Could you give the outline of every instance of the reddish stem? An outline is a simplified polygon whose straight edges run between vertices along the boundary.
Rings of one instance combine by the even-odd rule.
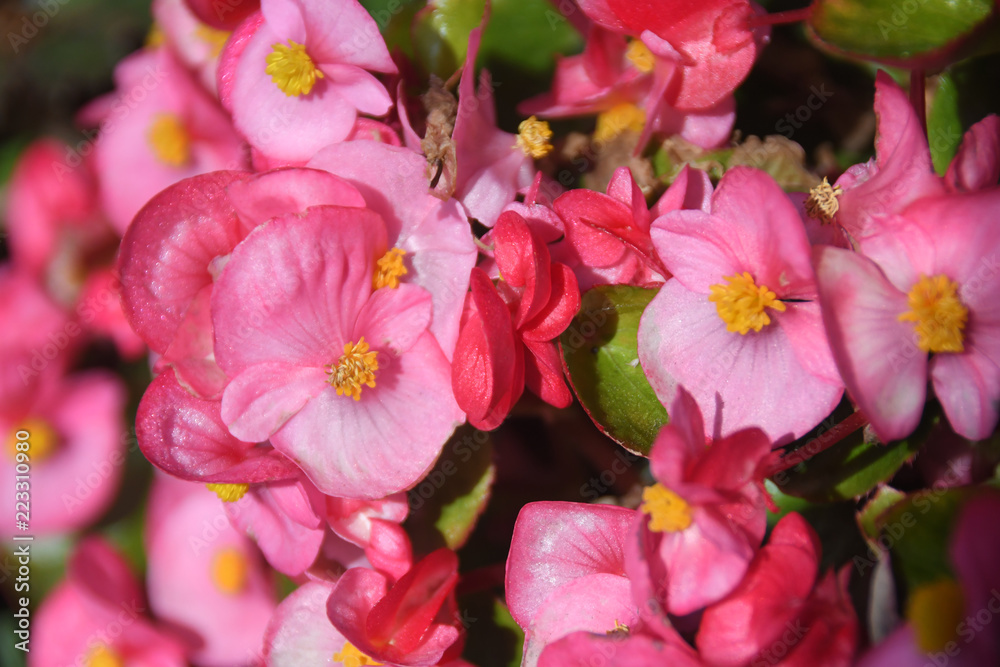
[[[858,410],[826,432],[821,434],[802,447],[790,453],[777,461],[772,467],[766,476],[770,477],[806,461],[836,444],[852,433],[868,424],[869,420],[863,412]]]
[[[925,83],[925,72],[920,69],[915,69],[910,71],[910,97],[911,103],[916,113],[920,125],[923,129],[925,136],[927,135],[926,110]]]
[[[748,21],[748,27],[752,29],[767,25],[777,25],[801,22],[809,19],[812,12],[812,5],[801,9],[752,16]]]

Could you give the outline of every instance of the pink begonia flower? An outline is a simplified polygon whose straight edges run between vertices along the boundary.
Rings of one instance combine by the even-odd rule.
[[[298,464],[322,492],[335,496],[375,499],[409,488],[430,468],[453,429],[464,420],[451,392],[451,366],[428,328],[432,307],[430,294],[417,286],[399,283],[394,253],[387,247],[385,225],[371,210],[317,205],[303,213],[276,218],[254,230],[233,252],[211,294],[216,360],[231,379],[222,398],[222,416],[234,436],[248,442],[267,440]]]
[[[385,86],[369,72],[395,73],[396,69],[374,20],[356,0],[344,0],[334,3],[318,0],[262,0],[260,13],[248,18],[234,34],[223,53],[219,68],[219,93],[224,106],[231,111],[235,126],[253,147],[268,157],[293,163],[305,163],[322,147],[344,140],[351,133],[358,112],[382,117],[392,108],[392,99]]]
[[[315,170],[283,170],[254,175],[230,171],[201,175],[173,185],[158,195],[138,214],[123,239],[117,265],[123,284],[122,305],[129,323],[159,357],[156,372],[173,366],[182,385],[197,394],[208,398],[221,394],[226,377],[215,361],[209,304],[214,282],[233,249],[256,226],[276,216],[300,212],[313,205],[364,206],[364,201],[357,189],[335,176]]]
[[[692,649],[679,636],[666,641],[659,637],[630,634],[628,630],[622,630],[603,635],[581,632],[566,636],[545,648],[538,662],[539,667],[590,667],[599,656],[604,667],[660,667],[666,665],[673,667],[703,667],[703,663]]]
[[[14,531],[15,501],[28,502],[31,529],[35,535],[67,532],[89,526],[106,511],[116,496],[124,469],[126,437],[123,415],[126,397],[125,388],[116,376],[96,370],[65,376],[46,374],[36,388],[24,392],[31,396],[31,404],[14,412],[6,408],[0,413],[0,429],[6,445],[0,468],[5,478],[0,481],[0,505],[13,519],[3,533],[8,535]],[[16,475],[17,453],[24,449],[14,447],[18,441],[28,441],[27,462],[30,469],[30,483],[19,484]]]
[[[501,277],[496,286],[480,268],[472,269],[470,292],[455,353],[452,378],[456,398],[473,426],[486,430],[494,429],[501,423],[526,386],[545,401],[557,407],[565,407],[573,401],[564,379],[555,339],[566,329],[581,304],[575,276],[566,265],[551,261],[546,245],[534,234],[520,215],[509,210],[501,215],[491,235],[495,260]]]
[[[221,2],[217,0],[183,0],[190,10],[199,20],[212,27],[221,30],[233,30],[250,15],[259,10],[260,6],[260,0],[226,0]]]
[[[951,192],[972,192],[997,186],[1000,176],[1000,117],[991,115],[971,126],[965,134],[957,152],[945,175],[945,184]]]
[[[478,254],[471,230],[462,207],[453,198],[442,201],[428,192],[424,158],[411,150],[372,141],[350,141],[333,145],[321,151],[308,165],[313,168],[323,169],[345,180],[359,191],[367,207],[379,214],[385,223],[389,246],[404,251],[402,258],[406,272],[398,279],[422,287],[430,293],[433,301],[433,318],[429,327],[450,361],[453,355],[471,270]]]
[[[136,359],[144,354],[147,350],[145,343],[132,329],[121,308],[121,284],[113,269],[109,266],[93,269],[82,286],[75,309],[81,323],[85,324],[92,334],[106,337],[112,341],[121,356],[127,359]]]
[[[217,70],[220,56],[232,29],[220,29],[202,21],[192,10],[187,0],[153,0],[151,10],[155,22],[151,36],[147,41],[156,44],[162,39],[184,65],[196,73],[203,87],[214,95],[217,88]],[[215,1],[221,7],[229,7],[229,2]],[[247,4],[250,0],[242,0]]]
[[[749,667],[760,664],[778,664],[789,667],[821,665],[825,667],[846,667],[851,664],[859,633],[858,622],[847,589],[849,568],[845,568],[836,577],[832,571],[818,577],[820,557],[819,539],[812,527],[798,514],[790,513],[781,519],[772,531],[768,544],[761,548],[743,579],[730,596],[704,611],[696,639],[698,650],[705,663],[722,667]]]
[[[769,34],[767,28],[750,29],[747,21],[761,9],[748,0],[714,0],[698,3],[680,3],[667,1],[634,3],[630,0],[578,0],[578,5],[595,23],[609,30],[639,39],[648,51],[639,62],[649,63],[653,59],[660,61],[657,68],[664,70],[654,87],[662,90],[653,97],[660,98],[669,84],[672,92],[665,100],[676,108],[684,110],[701,110],[711,108],[733,92],[748,74],[760,50],[767,41]]]
[[[636,511],[613,506],[562,502],[533,502],[523,507],[516,521],[506,566],[506,600],[513,618],[525,632],[523,667],[534,667],[546,646],[573,632],[584,631],[602,634],[623,626],[634,626],[639,617],[625,570],[625,543],[630,525],[635,521]]]
[[[135,215],[151,197],[176,182],[194,175],[221,169],[238,169],[246,164],[247,150],[235,132],[227,115],[167,48],[141,50],[122,61],[115,70],[116,91],[91,103],[80,115],[84,124],[101,126],[93,146],[103,208],[118,232],[123,234]]]
[[[531,184],[535,171],[532,159],[519,145],[519,136],[502,131],[497,127],[492,82],[488,71],[481,70],[477,85],[475,62],[481,39],[482,27],[476,27],[470,34],[467,53],[458,92],[458,107],[452,136],[456,153],[456,171],[453,196],[461,202],[470,216],[488,227],[492,227],[507,204],[513,201],[517,192]]]
[[[150,606],[158,618],[176,628],[190,644],[191,662],[210,667],[254,662],[262,649],[264,632],[277,604],[274,582],[259,553],[251,542],[232,526],[218,497],[203,486],[157,474],[150,494],[146,539],[147,567],[146,580]]]
[[[760,427],[777,446],[801,436],[832,412],[844,390],[824,335],[808,241],[798,212],[780,187],[764,172],[739,166],[727,172],[712,195],[711,213],[697,210],[672,211],[656,219],[650,227],[654,246],[666,269],[673,275],[643,313],[638,332],[639,359],[653,388],[664,405],[672,402],[677,386],[682,384],[695,399],[716,440],[748,427]]]
[[[996,298],[1000,285],[997,257],[1000,252],[1000,227],[990,222],[1000,206],[1000,190],[993,190],[921,199],[902,211],[900,216],[884,223],[882,230],[864,241],[861,254],[834,248],[818,247],[814,254],[824,319],[831,346],[849,392],[883,441],[901,439],[913,431],[921,417],[928,377],[952,427],[959,434],[971,440],[986,439],[997,425],[1000,396],[1000,303]]]
[[[368,568],[353,568],[344,573],[337,582],[327,602],[328,617],[336,629],[351,645],[343,650],[362,654],[375,663],[421,666],[443,663],[458,657],[461,652],[463,635],[454,596],[454,587],[458,580],[458,560],[453,551],[440,549],[426,556],[391,587],[385,576]]]
[[[679,616],[690,614],[727,596],[742,579],[764,536],[766,521],[763,486],[764,464],[770,459],[771,443],[762,431],[754,428],[739,431],[725,438],[713,441],[706,438],[701,411],[690,394],[680,387],[670,410],[671,422],[661,430],[650,452],[650,464],[655,483],[643,491],[641,510],[644,515],[634,528],[627,556],[636,599],[655,600],[659,605],[644,608],[665,623],[665,615],[660,610]]]
[[[590,26],[583,54],[561,58],[557,62],[551,91],[526,101],[518,107],[522,114],[553,118],[598,114],[595,142],[608,142],[626,130],[641,133],[640,146],[653,131],[671,135],[678,134],[694,144],[707,148],[719,146],[729,139],[735,118],[735,104],[730,94],[706,109],[679,111],[669,101],[677,92],[669,88],[678,68],[672,61],[656,57],[641,40],[628,41],[624,35],[596,24]]]
[[[995,529],[995,520],[1000,508],[1000,498],[995,491],[987,491],[967,501],[960,511],[951,536],[949,555],[956,577],[916,585],[909,592],[905,610],[906,621],[881,642],[865,653],[857,664],[861,667],[872,667],[889,664],[900,667],[922,667],[927,664],[947,664],[956,667],[968,667],[997,664],[1000,659],[1000,636],[990,625],[1000,611],[1000,578],[994,565],[1000,557],[1000,540]]]
[[[125,560],[100,537],[86,537],[81,540],[68,560],[66,576],[45,598],[33,618],[28,664],[32,667],[65,667],[69,665],[141,665],[153,667],[183,667],[188,664],[184,645],[172,631],[158,626],[148,616],[148,611],[141,587]]]

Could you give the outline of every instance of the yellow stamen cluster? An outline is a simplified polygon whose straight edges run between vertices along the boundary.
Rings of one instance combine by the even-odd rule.
[[[840,185],[831,186],[825,176],[822,182],[810,190],[809,196],[805,203],[805,210],[808,215],[824,224],[828,224],[833,220],[839,209],[838,197],[844,193]]]
[[[602,113],[598,114],[596,127],[593,137],[595,142],[607,142],[628,131],[638,134],[642,132],[646,119],[646,113],[636,105],[629,103],[621,103]]]
[[[687,529],[692,523],[692,510],[685,500],[661,484],[657,483],[643,489],[641,511],[650,516],[649,529],[655,532],[678,532]]]
[[[522,150],[525,154],[536,159],[544,157],[550,153],[553,148],[550,140],[554,134],[547,122],[538,120],[534,115],[519,123],[516,146]]]
[[[161,26],[156,22],[152,23],[144,41],[144,48],[156,49],[166,43],[166,38]]]
[[[27,453],[33,464],[48,459],[59,447],[59,436],[55,429],[46,421],[39,418],[28,418],[16,429],[12,430],[9,434],[7,442],[7,450],[11,460],[16,460],[16,455],[20,452]],[[28,442],[27,450],[17,446],[18,442]],[[29,433],[27,438],[18,438],[16,434],[25,432]]]
[[[211,53],[213,57],[218,57],[221,53],[232,32],[215,29],[203,24],[198,26],[195,32],[195,36],[201,41],[211,47]]]
[[[272,80],[282,92],[289,96],[308,95],[312,90],[318,78],[324,78],[323,72],[319,70],[305,49],[304,45],[289,40],[288,46],[278,43],[272,45],[272,52],[266,58],[267,67],[264,72],[271,76]]]
[[[89,652],[84,661],[85,667],[124,667],[124,662],[119,654],[105,644],[101,643],[93,647]]]
[[[950,352],[962,352],[964,348],[964,329],[968,319],[968,310],[962,303],[958,295],[959,285],[944,275],[938,275],[932,278],[921,274],[920,278],[908,294],[909,311],[900,315],[897,320],[915,322],[914,328],[917,336],[917,345],[922,351],[931,353]]]
[[[235,502],[239,500],[245,495],[249,488],[248,484],[207,483],[206,486],[209,490],[214,492],[223,502]]]
[[[403,262],[403,258],[406,253],[404,250],[397,248],[392,248],[383,255],[376,263],[376,270],[373,276],[373,289],[378,289],[384,287],[394,288],[398,287],[400,277],[408,273],[408,271]]]
[[[249,565],[245,555],[237,549],[232,547],[228,547],[218,551],[213,558],[211,566],[211,580],[220,591],[226,594],[235,595],[243,591],[248,583]]]
[[[730,284],[717,284],[710,287],[709,301],[715,303],[720,318],[726,323],[728,331],[746,335],[751,329],[758,332],[772,321],[764,308],[771,308],[780,312],[786,311],[785,304],[777,299],[775,294],[765,286],[757,286],[748,271],[743,273],[723,278]]]
[[[169,113],[159,113],[155,117],[153,122],[148,131],[147,138],[155,156],[160,162],[172,167],[182,167],[190,161],[191,155],[191,138],[181,118],[175,114]]]
[[[329,381],[336,389],[338,395],[349,395],[355,400],[360,400],[363,385],[373,389],[376,385],[375,373],[379,368],[376,351],[370,351],[368,343],[361,337],[357,344],[349,342],[345,344],[343,354],[336,364],[328,367]]]
[[[628,625],[620,623],[616,618],[614,627],[610,630],[606,631],[606,635],[611,636],[628,636],[630,633],[630,628]]]
[[[913,630],[917,645],[923,652],[929,654],[943,651],[948,643],[957,639],[959,626],[964,616],[964,597],[960,585],[953,580],[945,579],[932,583],[919,586],[910,594],[905,611],[905,615]]]
[[[626,58],[642,73],[649,73],[654,69],[655,59],[653,54],[649,48],[640,40],[632,40],[629,44],[626,53]]]
[[[333,660],[339,662],[345,667],[360,667],[384,665],[384,663],[378,662],[368,656],[360,651],[348,641],[341,650],[333,655]]]

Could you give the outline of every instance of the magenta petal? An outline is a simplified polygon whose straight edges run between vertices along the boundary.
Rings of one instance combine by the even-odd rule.
[[[516,522],[506,567],[507,602],[513,617],[522,628],[528,628],[541,607],[560,587],[581,577],[600,573],[624,576],[624,541],[635,511],[613,506],[558,502],[533,502],[523,507]]]
[[[990,115],[970,128],[966,133],[955,157],[949,167],[944,179],[951,189],[959,191],[974,191],[996,186],[1000,176],[1000,119],[995,115]]]
[[[222,399],[221,414],[232,434],[241,440],[254,442],[266,440],[302,408],[308,401],[328,388],[328,375],[324,369],[311,366],[297,366],[277,362],[256,364],[243,371],[227,386]]]
[[[829,342],[844,381],[852,397],[868,417],[880,438],[886,441],[902,438],[911,433],[919,421],[926,394],[927,354],[916,347],[912,323],[898,321],[898,316],[908,310],[907,297],[893,287],[874,263],[863,256],[847,250],[820,246],[814,251],[821,305]]]
[[[385,576],[372,570],[358,567],[350,569],[342,575],[327,601],[327,614],[336,629],[340,632],[353,644],[359,647],[368,644],[366,627],[369,614],[379,601],[384,598],[388,590],[388,583]]]
[[[704,663],[698,659],[694,651],[678,638],[676,642],[667,642],[644,635],[634,635],[626,637],[580,632],[569,635],[550,645],[542,654],[538,663],[539,667],[590,667],[598,656],[602,658],[600,664],[606,667],[662,667],[666,665],[673,667],[703,667]]]
[[[962,354],[937,354],[930,360],[930,376],[937,396],[952,427],[960,435],[972,441],[987,439],[997,425],[1000,408],[1000,367],[979,351],[974,349]]]

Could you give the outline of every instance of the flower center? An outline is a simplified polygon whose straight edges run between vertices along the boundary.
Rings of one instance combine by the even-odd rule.
[[[7,450],[11,460],[16,460],[17,454],[22,452],[27,453],[31,462],[36,463],[48,458],[58,449],[59,435],[48,422],[38,418],[29,418],[23,422],[19,428],[12,431],[7,439]],[[19,442],[28,442],[27,446],[18,447]],[[18,437],[23,435],[27,432],[27,437]]]
[[[346,642],[341,651],[334,654],[333,660],[338,661],[345,667],[379,666],[385,664],[376,661],[360,651],[350,642]]]
[[[630,131],[637,134],[641,133],[646,121],[646,115],[644,111],[632,103],[621,103],[598,115],[596,127],[593,137],[596,142],[608,142],[626,131]]]
[[[538,120],[534,115],[520,123],[518,128],[519,132],[516,144],[525,154],[537,159],[544,157],[554,148],[549,141],[553,134],[547,122]]]
[[[642,73],[649,73],[654,69],[655,59],[653,54],[649,48],[640,40],[632,40],[629,44],[626,53],[626,58]]]
[[[743,273],[723,278],[730,284],[717,284],[710,287],[709,301],[714,302],[720,318],[726,323],[728,331],[745,335],[751,329],[758,332],[772,321],[764,309],[769,307],[780,312],[786,311],[785,304],[777,299],[775,294],[765,286],[757,286],[748,271]]]
[[[373,290],[384,287],[395,288],[399,286],[399,278],[409,272],[403,262],[403,257],[407,252],[398,248],[393,248],[386,252],[384,256],[377,260],[376,266],[376,270],[373,276]]]
[[[306,51],[304,46],[289,39],[288,46],[278,43],[272,45],[272,52],[266,58],[267,65],[265,73],[269,75],[280,90],[288,96],[308,95],[314,87],[317,78],[324,78],[323,72],[318,69],[313,61]]]
[[[85,667],[124,667],[124,662],[119,654],[102,643],[94,646],[88,654],[84,661]]]
[[[917,335],[917,345],[923,352],[962,352],[964,348],[964,337],[963,333],[968,317],[968,310],[961,302],[958,296],[959,285],[944,275],[938,275],[932,278],[922,274],[919,280],[908,293],[909,311],[900,315],[897,320],[915,322],[914,328]]]
[[[146,136],[156,158],[166,165],[173,167],[182,167],[190,161],[191,155],[191,138],[182,121],[176,114],[168,113],[158,113],[155,118]]]
[[[235,502],[239,500],[245,495],[249,488],[249,484],[231,484],[207,483],[206,486],[209,490],[214,492],[223,502]]]
[[[222,592],[233,596],[243,591],[247,585],[249,565],[245,556],[238,549],[231,547],[227,547],[217,552],[214,556],[211,567],[211,578],[216,587]]]
[[[943,651],[946,645],[958,637],[958,628],[964,616],[964,598],[962,590],[958,583],[948,578],[932,583],[919,586],[911,593],[907,602],[905,617],[910,623],[920,650],[927,654]]]
[[[809,196],[805,203],[805,210],[808,215],[824,224],[828,224],[832,221],[839,209],[838,197],[844,193],[840,185],[831,186],[825,176],[822,182],[810,190]]]
[[[643,490],[640,510],[650,516],[649,529],[655,532],[676,532],[683,531],[692,524],[692,515],[691,508],[684,499],[657,482]]]
[[[373,389],[376,385],[374,372],[379,369],[376,351],[369,351],[369,346],[362,335],[357,344],[349,342],[345,344],[343,354],[335,365],[328,366],[329,381],[336,389],[338,395],[348,395],[359,401],[363,385]]]

